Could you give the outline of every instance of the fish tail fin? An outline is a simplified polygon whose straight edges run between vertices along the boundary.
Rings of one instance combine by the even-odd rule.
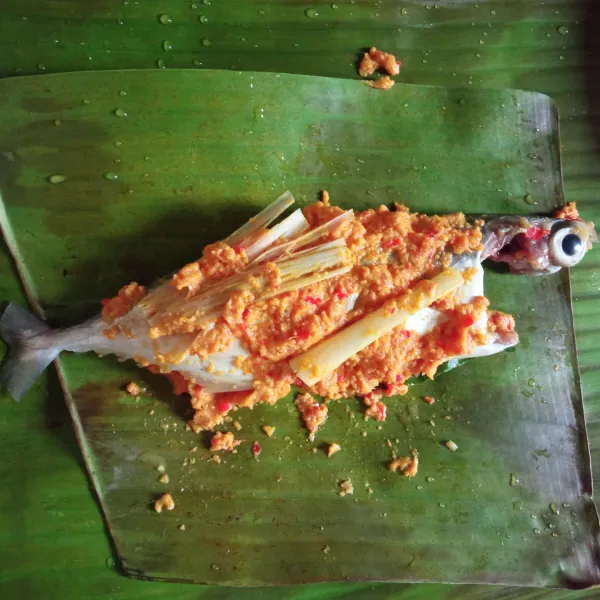
[[[37,379],[50,363],[54,360],[61,350],[52,336],[45,336],[41,335],[51,331],[50,327],[26,309],[18,305],[10,303],[0,319],[0,337],[8,346],[8,352],[5,359],[0,367],[0,383],[11,395],[17,401],[31,388]]]

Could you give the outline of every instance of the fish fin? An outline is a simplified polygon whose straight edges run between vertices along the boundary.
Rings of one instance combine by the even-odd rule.
[[[9,348],[7,355],[0,368],[0,383],[11,395],[17,401],[30,389],[41,374],[60,352],[61,348],[52,343],[52,337],[47,335],[47,339],[39,338],[41,334],[48,333],[52,329],[26,309],[11,302],[0,319],[0,337],[5,341]]]

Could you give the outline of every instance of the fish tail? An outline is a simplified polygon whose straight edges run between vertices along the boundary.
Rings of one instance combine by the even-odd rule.
[[[8,346],[8,352],[5,359],[0,367],[0,383],[11,395],[17,401],[31,388],[37,379],[50,363],[54,360],[61,350],[57,343],[57,338],[52,335],[43,335],[51,332],[51,328],[35,316],[28,310],[18,305],[10,303],[0,319],[0,337]]]

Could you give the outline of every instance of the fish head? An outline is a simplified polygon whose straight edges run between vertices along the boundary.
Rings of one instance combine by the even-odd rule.
[[[483,233],[481,260],[489,259],[495,262],[508,263],[511,272],[516,274],[539,275],[554,273],[565,267],[573,267],[581,261],[587,252],[598,239],[593,224],[577,219],[515,216],[511,215],[494,218],[486,222],[482,229]]]

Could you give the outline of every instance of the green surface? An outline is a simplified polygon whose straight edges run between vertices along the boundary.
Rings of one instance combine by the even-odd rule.
[[[132,576],[241,585],[347,580],[382,580],[517,583],[544,586],[595,583],[589,567],[599,526],[590,498],[591,480],[572,334],[568,273],[538,278],[488,273],[486,289],[495,307],[516,314],[523,340],[515,352],[473,362],[389,402],[389,417],[380,431],[374,421],[365,424],[356,402],[334,404],[316,445],[307,442],[291,398],[239,414],[245,445],[219,467],[209,462],[204,438],[183,430],[187,401],[176,402],[160,381],[150,380],[151,397],[137,403],[121,391],[128,380],[143,377],[134,367],[88,355],[61,357],[61,375],[68,388],[70,409],[124,567]],[[53,75],[1,81],[0,144],[12,150],[2,156],[4,217],[1,224],[34,304],[56,323],[86,318],[98,310],[98,298],[109,296],[132,277],[145,284],[194,259],[205,244],[224,237],[286,186],[305,201],[325,188],[346,207],[378,206],[382,202],[401,201],[423,212],[530,213],[523,196],[531,193],[543,213],[563,204],[556,105],[546,96],[530,92],[441,88],[399,84],[387,95],[353,81],[282,74],[174,70]],[[385,465],[393,456],[385,441],[391,438],[400,456],[418,447],[422,467],[415,482],[390,474]],[[152,499],[172,489],[178,508],[159,517],[149,509]],[[334,439],[344,450],[331,460],[311,450]],[[356,489],[353,498],[340,499],[337,483],[351,477]],[[265,448],[260,461],[253,461],[249,444],[258,437]],[[171,480],[168,487],[157,483],[156,466],[164,464]],[[268,441],[260,429],[263,423],[278,425],[275,437]],[[435,409],[424,407],[419,397],[427,393],[437,398]],[[442,443],[449,438],[459,442],[460,452],[451,454]],[[369,553],[355,552],[357,538]]]
[[[591,14],[594,3],[530,2],[460,3],[458,9],[442,3],[440,8],[391,3],[376,5],[340,3],[335,24],[305,18],[304,12],[310,5],[288,3],[289,14],[275,10],[280,3],[220,3],[215,0],[210,6],[192,9],[190,3],[114,2],[3,2],[2,64],[9,76],[15,67],[32,74],[43,60],[50,71],[82,68],[147,67],[163,56],[168,65],[187,66],[202,55],[204,65],[277,70],[352,77],[356,47],[373,44],[396,50],[404,61],[403,80],[442,85],[468,84],[479,87],[503,86],[533,89],[553,95],[561,111],[566,198],[577,201],[588,217],[598,219],[597,199],[598,143],[593,131],[597,120],[597,23]],[[2,592],[8,596],[130,598],[166,596],[176,598],[227,597],[228,591],[132,581],[119,576],[111,567],[109,546],[92,496],[82,492],[86,484],[63,401],[51,379],[40,383],[38,399],[19,405],[5,404],[2,414],[2,475],[19,483],[0,496],[4,515],[11,515],[10,526],[2,531]],[[573,274],[579,354],[593,457],[599,457],[598,402],[598,258],[595,250]],[[380,585],[363,584],[262,590],[245,593],[243,597],[294,597],[313,595],[368,597],[535,597],[593,596],[595,592],[577,593],[522,591],[513,588]],[[202,25],[191,18],[187,26],[174,16],[207,12],[221,10],[219,18]],[[20,297],[16,281],[7,275],[0,279],[3,297]],[[163,54],[160,44],[171,37],[179,44],[176,52]],[[156,19],[162,11],[173,15],[174,26],[162,26]],[[232,32],[227,49],[216,42]],[[210,48],[201,45],[201,36],[214,41]],[[556,28],[565,24],[569,32],[561,36]],[[54,54],[49,51],[54,39],[60,39]],[[408,15],[402,16],[398,7],[406,6]],[[242,36],[259,46],[250,48]],[[11,273],[5,258],[3,273]]]

